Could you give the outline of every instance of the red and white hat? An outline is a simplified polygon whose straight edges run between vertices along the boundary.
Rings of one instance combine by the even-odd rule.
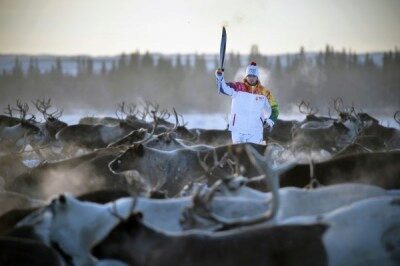
[[[259,77],[259,71],[256,63],[253,60],[253,63],[252,61],[248,67],[247,65],[246,72],[246,76],[251,75],[253,75]]]

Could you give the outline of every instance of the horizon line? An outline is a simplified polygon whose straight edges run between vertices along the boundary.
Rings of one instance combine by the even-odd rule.
[[[207,56],[218,55],[218,52],[212,53],[200,53],[195,51],[190,53],[176,53],[156,52],[152,52],[148,51],[142,52],[139,50],[134,51],[126,52],[123,51],[119,53],[113,54],[94,54],[84,53],[68,54],[50,53],[46,52],[34,53],[30,53],[22,52],[24,53],[6,52],[0,52],[0,56],[30,56],[43,57],[47,56],[52,57],[114,57],[124,55],[122,54],[129,55],[137,53],[141,55],[148,53],[152,55],[157,55],[172,56],[179,55],[183,56],[190,55],[205,55]],[[397,46],[394,47],[394,49],[382,50],[376,50],[360,52],[355,51],[351,49],[336,49],[332,46],[331,47],[335,53],[340,53],[345,50],[347,54],[350,52],[353,54],[361,55],[366,54],[373,54],[391,52],[399,52]],[[290,55],[299,54],[300,48],[299,51],[293,52],[271,53],[259,53],[260,55],[265,56],[275,56]],[[250,52],[243,53],[231,51],[226,53],[228,55],[234,53],[236,56],[237,54],[244,55],[250,55]],[[306,54],[319,53],[321,52],[324,53],[325,49],[324,50],[314,51],[316,50],[305,51]]]

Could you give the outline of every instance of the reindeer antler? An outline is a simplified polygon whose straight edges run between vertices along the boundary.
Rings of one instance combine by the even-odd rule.
[[[133,143],[132,145],[145,143],[152,138],[158,125],[158,119],[156,115],[154,114],[157,112],[157,108],[156,110],[151,111],[153,115],[154,122],[153,126],[152,131],[149,135],[148,137],[144,138],[144,139]]]
[[[166,109],[164,109],[164,110],[160,112],[159,117],[162,119],[168,119],[170,116],[170,114],[168,110]]]
[[[131,116],[136,117],[136,115],[140,112],[137,109],[137,108],[136,104],[130,103],[128,106],[128,113],[127,115]]]
[[[115,112],[117,119],[122,120],[123,120],[123,115],[126,114],[125,109],[125,103],[123,100],[122,102],[117,104],[117,107]],[[120,112],[121,116],[120,118],[119,114]]]
[[[228,152],[225,153],[219,160],[215,149],[214,148],[212,152],[213,156],[213,165],[210,167],[208,167],[206,162],[208,157],[210,154],[210,152],[205,155],[202,161],[198,161],[200,162],[200,164],[206,173],[210,174],[214,173],[212,172],[219,167],[223,167],[228,161],[230,153]],[[199,159],[199,155],[198,153],[198,157]]]
[[[344,107],[342,98],[341,97],[337,97],[339,98],[333,99],[333,103],[335,111],[339,114],[343,112],[344,111]]]
[[[4,113],[9,116],[12,117],[13,117],[13,111],[9,103],[6,108],[3,109],[5,109]]]
[[[400,125],[400,110],[399,110],[395,112],[394,116],[394,120]]]
[[[152,105],[153,104],[149,101],[147,100],[146,99],[145,104],[143,108],[142,115],[142,120],[145,120],[147,116],[150,112],[150,108]]]
[[[124,120],[124,115],[126,116],[125,118],[128,118],[129,116],[133,117],[137,117],[136,116],[139,112],[139,111],[135,109],[137,108],[136,104],[131,103],[128,105],[126,105],[125,101],[120,102],[122,103],[117,104],[117,107],[115,112],[116,116],[119,120]]]
[[[175,130],[178,128],[179,124],[179,120],[178,115],[174,107],[173,110],[175,118],[175,123],[174,127],[169,130],[171,132],[177,131]]]
[[[297,105],[299,109],[299,112],[306,115],[314,115],[319,112],[318,108],[313,108],[315,107],[310,106],[310,103],[303,100],[302,100],[300,104]]]
[[[51,107],[52,106],[51,102],[51,98],[48,98],[47,101],[44,97],[43,99],[37,99],[34,101],[32,101],[38,111],[42,114],[46,121],[47,120],[50,118],[58,119],[59,118],[62,116],[63,110],[61,109],[56,108],[56,109],[54,112],[50,113],[48,111]]]
[[[354,102],[352,102],[351,106],[345,106],[342,98],[341,97],[337,97],[339,98],[333,99],[333,103],[335,111],[336,111],[339,116],[339,117],[348,116],[353,116],[357,117],[357,111],[355,107]]]
[[[19,112],[21,121],[22,120],[25,120],[27,114],[29,110],[29,107],[27,103],[22,103],[20,99],[18,99],[17,98],[16,103],[17,108],[14,108],[14,110]],[[31,119],[34,117],[33,115]]]

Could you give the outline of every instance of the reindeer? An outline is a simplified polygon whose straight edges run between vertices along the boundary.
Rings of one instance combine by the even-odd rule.
[[[361,132],[360,131],[360,136],[367,137],[373,137],[379,139],[379,141],[384,143],[385,150],[394,150],[400,148],[400,130],[395,128],[387,127],[381,125],[373,120],[372,122],[366,123]],[[396,122],[400,124],[400,111],[396,111],[393,117]]]
[[[72,257],[75,264],[80,265],[91,265],[97,261],[90,253],[91,248],[102,240],[119,221],[119,217],[127,218],[135,206],[146,214],[146,222],[157,228],[168,228],[168,230],[181,232],[182,230],[179,224],[180,211],[190,203],[190,198],[158,200],[140,197],[136,199],[128,198],[123,198],[111,203],[102,204],[80,201],[69,195],[62,194],[51,202],[47,207],[29,215],[17,224],[17,228],[24,226],[34,226],[34,232],[40,236],[47,243],[52,243],[60,245],[65,253]],[[214,203],[217,208],[221,211],[220,215],[227,217],[233,217],[237,216],[237,212],[244,211],[253,215],[265,211],[265,204],[259,201],[250,202],[231,199],[224,199],[222,198]],[[84,234],[91,237],[83,237]]]
[[[157,134],[167,131],[169,127],[171,127],[174,125],[171,123],[166,121],[164,118],[169,117],[169,113],[165,109],[161,111],[158,109],[160,108],[158,104],[153,104],[147,101],[146,100],[146,104],[143,108],[143,112],[139,111],[136,105],[132,103],[128,105],[124,102],[118,103],[116,114],[119,120],[123,120],[129,123],[136,129],[145,129],[149,131],[153,128],[154,120],[151,122],[146,121],[147,116],[150,115],[152,118],[157,117],[157,123],[158,125],[155,132]]]
[[[52,195],[67,191],[76,194],[101,189],[111,188],[114,189],[131,189],[140,192],[147,192],[145,184],[141,180],[131,179],[124,175],[111,172],[108,166],[108,164],[125,150],[120,147],[111,147],[109,148],[101,148],[87,154],[70,159],[50,163],[42,164],[27,172],[16,177],[4,187],[7,190],[22,193],[37,198],[46,199]]]
[[[375,122],[370,118],[373,118],[369,116],[368,118],[364,113],[357,113],[356,109],[353,104],[349,107],[345,107],[343,103],[343,101],[340,97],[334,100],[334,107],[339,117],[338,122],[342,122],[348,129],[349,127],[351,137],[354,138],[361,132],[367,121],[370,121]]]
[[[328,185],[352,182],[357,183],[369,184],[381,187],[385,189],[400,189],[400,181],[398,177],[400,176],[400,164],[399,166],[400,154],[399,150],[391,152],[371,152],[340,156],[326,161],[314,164],[314,176],[319,183],[323,185]],[[281,187],[291,186],[303,188],[310,183],[310,169],[309,164],[298,164],[293,168],[281,174],[280,179],[280,183]]]
[[[223,130],[213,129],[208,129],[192,128],[194,129],[190,129],[190,130],[195,137],[196,135],[195,142],[199,144],[203,144],[215,146],[224,145],[231,143],[231,132],[227,129]]]
[[[398,112],[397,110],[394,114],[394,119],[399,126],[400,126],[400,109]]]
[[[100,117],[88,116],[84,117],[79,120],[78,124],[93,125],[115,126],[119,125],[120,121],[123,120],[130,121],[134,121],[138,120],[138,116],[140,113],[137,109],[135,104],[131,103],[127,105],[123,100],[121,103],[118,103],[115,112],[116,117],[110,117],[108,116],[104,117]],[[126,116],[125,119],[121,117]]]
[[[0,265],[36,265],[61,266],[66,264],[56,250],[52,248],[47,246],[43,243],[37,240],[28,239],[24,239],[19,237],[9,236],[2,236],[0,239],[0,249],[2,250],[2,254],[0,257]]]
[[[64,252],[71,256],[75,263],[95,263],[94,259],[88,252],[97,244],[104,248],[93,248],[94,255],[102,259],[106,252],[117,260],[112,254],[116,254],[114,247],[120,251],[127,252],[120,246],[125,244],[121,240],[129,241],[129,236],[120,238],[119,242],[115,243],[110,235],[115,235],[115,230],[111,230],[118,227],[118,223],[125,220],[135,209],[143,213],[143,222],[150,226],[151,230],[172,232],[176,228],[177,215],[183,206],[187,206],[187,199],[153,200],[143,198],[133,199],[121,199],[116,202],[105,205],[101,205],[78,201],[70,196],[62,195],[51,203],[49,207],[44,210],[41,217],[32,216],[19,223],[19,226],[23,226],[30,221],[45,225],[40,232],[47,241],[62,245]],[[213,217],[226,226],[239,226],[245,224],[251,224],[256,221],[268,221],[274,217],[273,213],[277,214],[281,201],[278,195],[277,202],[273,203],[272,207],[266,210],[265,203],[258,200],[254,201],[222,198],[213,200]],[[236,236],[228,241],[230,246],[235,237],[241,237],[235,233],[244,233],[248,230],[263,230],[267,228],[280,228],[280,225],[274,227],[260,225],[252,228],[243,228],[222,233],[205,234],[197,231],[201,239],[208,239],[208,237],[234,234]],[[382,213],[391,213],[390,222],[394,222],[399,214],[398,206],[389,206],[386,199],[381,206],[385,208],[381,214],[373,217],[387,217]],[[249,149],[255,156],[258,165],[265,175],[276,177],[280,172],[272,173],[268,164],[263,165],[264,159],[256,151]],[[333,236],[342,230],[351,230],[351,228],[336,227],[335,223],[342,213],[336,211],[327,215],[327,222],[333,223],[332,229],[340,231],[329,231]],[[332,242],[326,241],[320,233],[320,240],[329,251],[330,256],[338,256],[342,253],[336,253],[331,244],[338,246],[340,238]],[[306,234],[301,234],[298,248],[304,251],[304,239],[309,239]],[[246,210],[248,215],[256,215],[254,219],[248,218],[236,217],[242,210]],[[140,241],[142,247],[148,237],[153,237],[152,233]],[[190,235],[192,240],[197,239],[193,233],[186,233],[183,235]],[[288,236],[298,235],[298,231],[291,231]],[[261,235],[264,242],[266,236],[260,231],[256,232]],[[352,222],[348,221],[342,225],[352,226]],[[132,230],[137,230],[131,223],[128,227]],[[274,234],[274,243],[278,242],[278,236]],[[250,242],[254,243],[257,239],[252,237]],[[331,224],[322,231],[330,230]],[[288,242],[293,244],[294,239],[289,239]],[[176,242],[168,238],[170,244]],[[325,193],[321,191],[320,196],[324,197]],[[370,230],[375,230],[372,223]],[[250,213],[250,209],[258,211]],[[136,246],[130,242],[131,248]],[[391,241],[385,237],[384,241]],[[257,254],[266,254],[261,251]],[[119,237],[121,232],[117,229]],[[215,261],[211,259],[206,263]],[[317,217],[322,217],[319,212]],[[276,187],[276,183],[270,187]],[[126,262],[132,264],[131,260]],[[260,211],[264,212],[259,216]],[[165,247],[164,244],[158,247]],[[359,249],[359,246],[352,246]],[[172,263],[176,261],[167,261]],[[123,257],[127,258],[131,255]]]
[[[178,115],[174,109],[176,121],[173,127],[166,129],[162,129],[163,133],[160,133],[153,138],[148,139],[145,144],[146,146],[162,150],[172,150],[184,148],[188,148],[188,144],[194,144],[186,140],[179,139],[175,138],[180,134],[176,132],[183,132],[183,130],[180,130],[179,123]],[[148,138],[149,134],[146,129],[142,128],[132,132],[118,140],[108,145],[110,147],[114,147],[122,145],[126,146],[130,146],[144,138]],[[203,145],[198,145],[192,148],[197,149],[206,149],[210,147]],[[160,117],[156,117],[157,119],[157,126],[155,132],[156,134],[158,128],[158,124]]]
[[[56,109],[54,112],[48,112],[52,105],[51,102],[51,98],[47,99],[37,99],[34,101],[32,101],[36,108],[42,115],[45,121],[44,123],[37,122],[34,124],[40,128],[40,133],[36,135],[34,139],[31,143],[33,149],[42,161],[46,160],[50,158],[58,158],[55,152],[52,151],[51,147],[55,145],[56,139],[55,137],[56,133],[68,125],[60,120],[58,119],[62,116],[63,110]]]
[[[40,165],[20,175],[16,176],[5,185],[4,190],[20,193],[29,196],[33,198],[46,200],[54,195],[67,191],[76,195],[102,189],[111,189],[132,190],[142,192],[146,192],[146,188],[141,180],[127,180],[127,177],[121,174],[116,174],[110,171],[108,167],[109,162],[124,151],[118,148],[103,148],[89,153],[69,159],[60,160],[55,162],[48,162]]]
[[[300,151],[304,149],[311,151],[314,150],[325,150],[329,152],[336,152],[341,149],[346,145],[352,142],[356,137],[358,133],[358,121],[353,114],[355,109],[352,107],[351,112],[344,111],[339,109],[342,102],[340,98],[334,100],[335,109],[340,114],[341,118],[337,119],[330,117],[316,117],[315,113],[317,109],[312,108],[309,103],[302,101],[299,106],[300,112],[305,113],[307,109],[309,113],[305,120],[300,123],[296,126],[292,128],[292,140],[290,144],[290,148],[295,151]]]
[[[7,127],[14,126],[20,123],[21,121],[21,119],[13,116],[13,108],[12,108],[9,103],[5,109],[5,112],[3,112],[7,115],[0,115],[0,129]]]
[[[168,128],[170,128],[174,127],[174,124],[170,122],[167,121],[167,120],[170,116],[170,114],[167,109],[160,110],[159,104],[156,103],[154,104],[149,101],[145,101],[144,112],[143,110],[142,116],[142,120],[145,120],[148,114],[150,114],[149,110],[159,110],[156,114],[158,123],[160,126],[164,126]]]
[[[323,237],[324,246],[328,253],[328,265],[397,265],[400,261],[398,255],[398,248],[390,248],[398,245],[394,243],[399,242],[399,237],[400,203],[400,199],[398,195],[396,196],[386,196],[370,198],[356,202],[350,205],[322,215],[302,216],[293,217],[285,221],[283,225],[303,225],[308,224],[323,223],[329,226]],[[366,254],[362,257],[358,254]]]
[[[0,216],[12,209],[17,209],[15,208],[23,209],[39,207],[45,206],[43,205],[47,204],[43,201],[30,198],[25,195],[13,192],[7,191],[0,191]]]
[[[400,218],[399,198],[395,196],[374,197],[359,201],[349,206],[328,213],[309,216],[296,216],[284,221],[284,225],[271,226],[259,225],[210,234],[199,231],[194,231],[182,234],[172,234],[147,225],[144,221],[146,214],[139,211],[134,212],[126,219],[126,210],[120,215],[116,207],[113,213],[120,221],[103,240],[92,249],[93,255],[99,258],[112,258],[121,260],[132,265],[164,265],[165,263],[175,265],[281,265],[282,263],[292,265],[327,265],[355,264],[384,263],[390,265],[399,261],[396,255],[397,250],[388,247],[396,243],[398,236],[393,237],[394,233],[398,231],[398,222]],[[219,220],[228,225],[242,225],[254,222],[250,219],[236,219],[232,221],[213,215],[214,219]],[[226,255],[226,251],[234,248],[234,252]],[[262,218],[270,219],[271,215],[262,215]],[[359,257],[359,253],[368,255]],[[274,213],[273,208],[267,213]],[[298,242],[297,237],[303,240]],[[317,246],[319,251],[315,253]],[[311,226],[306,228],[301,226]]]
[[[26,166],[23,162],[24,153],[20,152],[15,152],[17,153],[8,153],[4,155],[0,155],[0,175],[3,179],[4,180],[4,184],[0,184],[0,188],[1,190],[1,186],[7,184],[17,176],[26,172],[30,170],[30,168]]]
[[[322,116],[317,116],[315,115],[319,112],[319,108],[312,107],[310,103],[304,100],[302,100],[297,106],[300,113],[306,115],[305,119],[298,124],[299,127],[308,128],[313,128],[324,127],[330,125],[336,119],[334,119],[329,116],[330,117]]]
[[[396,249],[387,247],[394,245],[398,239],[398,234],[394,236],[398,230],[398,221],[400,217],[400,210],[395,197],[378,197],[361,201],[323,216],[319,215],[308,217],[296,217],[282,225],[272,226],[259,226],[246,227],[212,234],[200,231],[193,231],[181,234],[173,234],[148,226],[143,220],[146,214],[136,211],[126,219],[120,219],[120,223],[98,244],[92,250],[92,254],[99,259],[110,258],[121,260],[131,265],[244,265],[356,265],[365,264],[378,265],[382,263],[389,265],[395,265],[398,261]]]
[[[127,219],[120,222],[110,233],[106,238],[93,248],[92,254],[100,259],[107,257],[120,260],[131,265],[162,265],[166,263],[170,265],[279,265],[283,263],[290,265],[324,265],[328,259],[322,243],[321,239],[326,227],[322,225],[275,227],[250,228],[245,230],[233,230],[229,232],[209,234],[198,232],[175,235],[148,227],[142,221],[142,213],[134,213]],[[135,251],[139,250],[139,243],[145,244],[141,251],[141,256],[135,256]],[[122,237],[122,241],[117,244],[116,237]],[[150,255],[152,249],[158,256]],[[132,248],[127,249],[128,245]]]
[[[306,115],[311,118],[315,118],[316,119],[315,115],[319,112],[319,109],[317,108],[312,107],[310,103],[305,101],[306,100],[302,100],[297,106],[299,110],[300,113]],[[322,118],[322,120],[325,120],[325,118]]]
[[[208,145],[198,144],[197,145],[188,141],[187,141],[174,137],[174,134],[168,133],[170,132],[167,132],[159,134],[145,144],[147,147],[165,151],[171,151],[179,149],[190,149],[198,151],[210,151],[215,148],[213,147]]]
[[[215,161],[223,157],[228,153],[236,157],[245,171],[246,176],[251,177],[257,175],[257,173],[244,150],[244,144],[239,144],[222,146],[212,149],[198,150],[190,148],[186,148],[169,151],[163,151],[148,147],[143,144],[135,144],[128,149],[109,164],[110,170],[119,173],[133,170],[137,171],[148,180],[152,185],[158,184],[157,189],[166,190],[169,196],[174,196],[178,194],[184,186],[197,179],[205,174],[205,169],[204,165],[209,166],[215,165]],[[217,167],[210,172],[206,174],[208,182],[213,183],[218,179],[232,172],[229,165],[225,164]],[[254,145],[261,152],[265,151],[266,146],[262,145]],[[259,189],[266,189],[262,184]]]
[[[0,146],[4,150],[14,151],[19,148],[20,152],[24,150],[26,145],[30,142],[31,138],[40,131],[38,127],[33,124],[35,118],[33,115],[30,119],[26,119],[29,109],[28,103],[22,103],[18,98],[15,106],[18,106],[12,110],[18,111],[20,115],[19,120],[21,121],[17,124],[12,126],[0,128]]]
[[[284,120],[278,119],[273,128],[271,132],[266,136],[264,138],[266,141],[267,139],[271,142],[276,142],[285,145],[289,144],[292,140],[293,135],[292,133],[295,129],[299,127],[300,124],[301,123],[295,120],[290,120],[286,121]]]
[[[372,135],[366,135],[362,134],[358,136],[350,143],[336,153],[334,154],[333,158],[360,153],[367,153],[372,152],[387,151],[387,146],[383,140],[380,137]]]
[[[46,141],[51,141],[55,140],[55,136],[58,131],[67,126],[67,124],[58,119],[62,116],[63,110],[56,109],[55,111],[51,112],[47,111],[51,108],[52,104],[51,103],[51,98],[47,99],[49,100],[44,99],[40,100],[41,99],[36,99],[33,103],[38,111],[41,113],[45,121],[45,123],[40,125],[41,128],[44,133],[43,134],[47,137]]]
[[[243,187],[243,184],[254,181],[251,179],[245,179],[233,180],[235,184],[233,186],[227,187],[232,180],[220,180],[213,185],[209,191],[197,191],[193,197],[193,204],[184,210],[181,221],[183,228],[188,229],[193,229],[216,228],[220,230],[225,227],[231,228],[237,225],[242,226],[246,224],[259,222],[263,221],[269,224],[278,224],[288,218],[303,215],[313,215],[322,214],[350,204],[357,201],[373,197],[390,195],[387,191],[381,188],[373,186],[361,184],[343,184],[317,188],[312,190],[307,190],[291,187],[279,188],[279,176],[293,167],[295,163],[291,162],[274,168],[268,160],[268,155],[263,157],[249,145],[246,149],[255,165],[261,167],[260,171],[263,175],[254,179],[265,178],[272,192],[267,193],[259,192],[247,187]],[[212,205],[215,196],[231,196],[268,202],[271,213],[275,213],[273,219],[268,219],[269,215],[263,214],[257,218],[241,219],[236,220],[222,218],[218,215],[214,215],[215,208]],[[318,200],[319,204],[315,204]]]
[[[334,122],[329,124],[331,125],[323,126],[319,125],[318,127],[304,126],[309,125],[310,121],[309,123],[304,124],[292,132],[292,140],[290,144],[290,148],[294,151],[300,151],[304,149],[314,150],[318,150],[323,149],[330,152],[334,152],[341,148],[346,144],[352,139],[349,135],[349,129],[340,122]]]
[[[123,137],[130,136],[129,134],[133,133],[137,128],[130,122],[120,119],[119,126],[110,126],[96,125],[94,126],[81,124],[68,126],[59,131],[56,135],[56,139],[64,143],[64,148],[63,152],[71,153],[69,152],[70,148],[75,149],[78,147],[82,147],[88,149],[95,149],[107,147],[108,145],[113,146],[121,145],[120,140]],[[153,127],[153,131],[156,129]],[[155,114],[156,110],[153,111]]]

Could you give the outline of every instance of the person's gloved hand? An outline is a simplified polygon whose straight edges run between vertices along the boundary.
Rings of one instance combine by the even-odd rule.
[[[224,73],[223,70],[219,69],[217,69],[215,73],[216,78],[218,82],[222,81],[224,77]]]
[[[274,125],[274,123],[271,119],[267,119],[263,121],[264,128],[265,128],[269,130],[271,132]]]

